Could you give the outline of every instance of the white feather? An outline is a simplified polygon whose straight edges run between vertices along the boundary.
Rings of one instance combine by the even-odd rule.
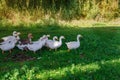
[[[17,42],[15,38],[14,40],[12,40],[1,45],[0,44],[0,49],[4,51],[7,51],[13,49],[15,46],[16,41]]]

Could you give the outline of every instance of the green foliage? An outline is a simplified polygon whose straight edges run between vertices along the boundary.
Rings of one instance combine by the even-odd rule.
[[[20,70],[16,69],[11,70],[11,71],[6,73],[3,77],[4,80],[6,79],[13,80],[20,79],[25,80],[30,79],[28,80],[35,79],[35,73],[38,69],[34,67],[35,68],[29,69],[28,66],[24,65],[25,66],[22,66]]]
[[[18,12],[24,16],[24,13],[29,15],[26,16],[32,16],[32,19],[29,20],[37,20],[42,18],[40,17],[46,17],[44,16],[48,15],[55,18],[67,20],[78,19],[84,18],[91,19],[96,19],[97,17],[97,20],[102,19],[113,19],[119,17],[120,9],[120,0],[13,0],[0,0],[0,15],[3,19],[4,16],[6,19],[10,19],[16,15],[14,14],[18,14]]]

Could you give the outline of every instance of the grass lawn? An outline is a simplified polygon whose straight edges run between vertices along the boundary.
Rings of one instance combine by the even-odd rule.
[[[0,50],[0,79],[3,80],[119,80],[120,78],[120,27],[112,26],[114,27],[105,27],[104,25],[97,27],[97,25],[93,27],[79,27],[75,26],[69,27],[69,26],[49,25],[32,25],[29,27],[18,26],[16,27],[0,27],[0,37],[3,37],[11,34],[14,30],[18,31],[22,33],[20,36],[21,38],[25,38],[29,32],[33,33],[34,39],[32,40],[36,40],[40,37],[45,34],[49,34],[51,35],[50,39],[51,38],[56,35],[57,36],[61,36],[61,35],[65,36],[66,40],[63,40],[63,46],[56,51],[53,51],[55,50],[50,51],[46,48],[43,48],[40,50],[35,54],[31,51],[25,52],[23,53],[30,56],[39,57],[41,58],[39,59],[33,60],[31,61],[17,62],[9,60],[8,61],[4,61],[4,59],[7,55],[11,55],[16,54],[21,52],[23,52],[17,49],[19,48],[14,48],[12,54],[8,53],[10,52],[5,52],[5,54],[2,54]],[[83,37],[81,40],[81,46],[76,51],[74,50],[70,51],[72,52],[67,52],[67,48],[65,44],[65,42],[76,40],[76,35],[80,33]]]

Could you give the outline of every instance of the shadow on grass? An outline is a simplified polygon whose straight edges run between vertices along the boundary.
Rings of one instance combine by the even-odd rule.
[[[89,28],[85,27],[86,28],[74,27],[65,26],[53,25],[49,25],[45,26],[35,25],[36,26],[28,27],[10,27],[9,29],[7,28],[1,27],[0,32],[0,37],[5,36],[11,34],[13,30],[19,31],[22,33],[20,37],[25,38],[28,33],[31,32],[32,32],[34,36],[34,40],[36,40],[41,36],[44,34],[49,34],[52,36],[59,36],[64,35],[66,39],[64,41],[63,39],[63,44],[62,47],[55,52],[53,51],[49,51],[46,49],[42,49],[42,50],[37,52],[37,54],[32,54],[32,52],[25,52],[25,54],[27,54],[31,56],[40,57],[41,57],[41,59],[32,61],[24,62],[11,62],[13,61],[7,62],[3,62],[3,58],[7,55],[6,54],[4,55],[0,54],[0,62],[1,60],[0,69],[1,74],[5,74],[15,68],[15,67],[20,70],[22,66],[26,65],[29,67],[27,68],[38,67],[40,71],[41,70],[48,70],[46,71],[52,70],[56,70],[56,69],[68,67],[72,65],[77,65],[79,64],[83,66],[88,64],[95,63],[101,63],[101,61],[106,61],[110,60],[119,59],[120,57],[120,36],[119,38],[120,32],[120,27],[114,27],[116,26],[110,27],[93,27]],[[104,64],[102,64],[100,69],[98,72],[78,72],[74,73],[72,79],[77,77],[78,79],[79,75],[84,76],[83,79],[87,77],[89,79],[97,78],[97,77],[93,75],[99,75],[100,73],[102,77],[105,74],[105,78],[107,76],[106,72],[105,68],[111,67],[108,65],[102,66]],[[76,36],[77,34],[81,34],[83,35],[83,39],[81,39],[81,47],[76,50],[78,51],[72,50],[72,51],[68,53],[67,50],[66,46],[64,43],[69,41],[76,40]],[[16,48],[15,48],[13,52],[13,54],[15,54],[21,51]],[[119,67],[119,65],[111,65],[111,66],[115,67]],[[67,74],[68,77],[64,77],[64,78],[68,78],[72,75]],[[105,73],[102,74],[101,73],[104,69],[105,71]],[[110,73],[111,69],[107,72]],[[111,64],[110,62],[109,64]],[[4,72],[1,72],[2,71]],[[101,80],[101,77],[100,78]]]

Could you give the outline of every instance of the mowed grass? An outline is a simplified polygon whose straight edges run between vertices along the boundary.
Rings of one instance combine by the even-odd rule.
[[[62,35],[67,39],[63,40],[63,45],[57,51],[51,50],[53,51],[50,51],[46,48],[42,48],[42,49],[36,52],[36,54],[30,51],[24,52],[20,51],[18,48],[14,48],[12,54],[9,54],[9,52],[5,52],[5,54],[0,53],[0,79],[3,80],[54,80],[119,80],[120,78],[120,31],[120,27],[114,27],[116,26],[110,27],[105,27],[104,25],[97,27],[89,27],[91,28],[85,27],[79,27],[75,26],[69,27],[69,26],[49,25],[32,25],[28,27],[23,26],[11,27],[13,26],[7,27],[0,27],[0,37],[3,37],[11,34],[14,30],[18,31],[22,33],[20,36],[22,38],[26,38],[27,34],[29,33],[33,33],[34,39],[33,37],[33,41],[38,39],[40,37],[45,34],[50,34],[51,36],[51,40],[53,36],[58,36],[58,37]],[[16,62],[9,59],[6,61],[4,61],[4,58],[9,55],[17,54],[18,53],[23,53],[27,55],[35,57],[41,59],[31,60],[33,61]],[[67,52],[67,48],[65,44],[65,42],[76,40],[77,33],[78,34],[80,34],[84,37],[80,39],[81,43],[81,47],[76,50],[71,50],[71,52]]]

